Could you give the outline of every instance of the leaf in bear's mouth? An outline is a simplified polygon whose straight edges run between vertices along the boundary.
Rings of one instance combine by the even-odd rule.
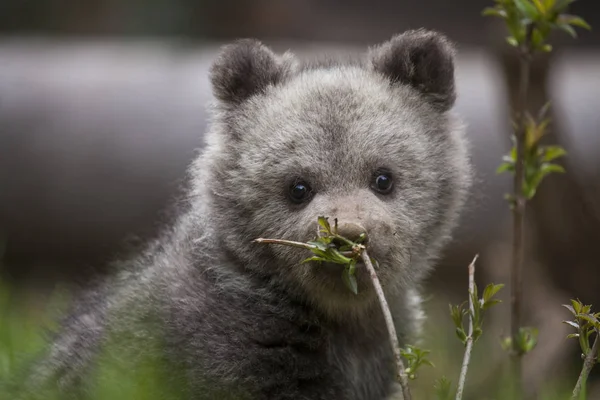
[[[352,274],[348,268],[344,268],[342,274],[342,279],[345,285],[356,295],[358,294],[358,290],[356,277],[353,273]]]
[[[357,281],[355,275],[356,265],[361,259],[362,254],[365,249],[363,243],[366,238],[366,234],[362,233],[356,241],[352,241],[338,234],[337,226],[338,222],[336,218],[333,229],[330,224],[327,217],[319,216],[318,223],[320,228],[315,239],[306,243],[274,239],[256,239],[255,242],[261,243],[286,245],[308,249],[316,255],[302,261],[302,263],[312,262],[340,264],[344,266],[342,273],[342,281],[354,294],[358,293]]]

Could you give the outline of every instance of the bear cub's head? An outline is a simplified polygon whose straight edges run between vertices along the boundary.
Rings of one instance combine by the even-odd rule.
[[[207,195],[219,242],[233,259],[247,271],[279,285],[290,293],[326,311],[340,314],[341,310],[358,310],[374,301],[374,293],[364,267],[359,265],[357,272],[359,295],[354,295],[342,283],[340,266],[300,263],[312,253],[287,246],[258,244],[251,242],[258,237],[303,241],[315,239],[318,215],[338,219],[340,234],[353,238],[366,231],[368,253],[378,261],[378,274],[388,295],[399,295],[420,282],[449,238],[470,185],[471,176],[463,125],[451,110],[455,102],[454,48],[442,34],[417,29],[403,33],[367,51],[355,62],[300,63],[292,53],[277,55],[258,41],[246,39],[224,47],[211,70],[211,80],[216,101],[215,113],[201,167],[205,169]]]

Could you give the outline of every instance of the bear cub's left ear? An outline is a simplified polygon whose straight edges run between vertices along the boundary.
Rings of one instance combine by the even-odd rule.
[[[449,110],[454,105],[456,98],[455,88],[454,65],[455,49],[453,44],[442,34],[432,31],[421,29],[408,31],[395,36],[390,40],[370,50],[368,54],[368,58],[372,68],[387,77],[394,84],[398,83],[409,85],[424,95],[426,100],[437,109],[443,112]]]
[[[252,39],[241,39],[229,45],[224,46],[210,70],[210,78],[215,97],[227,104],[236,105],[246,100],[252,96],[262,91],[270,85],[275,85],[283,81],[293,73],[296,65],[295,57],[290,53],[286,53],[280,56],[276,54],[258,40]]]

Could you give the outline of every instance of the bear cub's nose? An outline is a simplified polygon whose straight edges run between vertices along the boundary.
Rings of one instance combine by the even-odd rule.
[[[338,224],[338,234],[352,241],[358,240],[363,233],[366,236],[362,243],[365,245],[368,239],[367,233],[365,228],[360,225],[356,223],[348,222],[343,222]]]

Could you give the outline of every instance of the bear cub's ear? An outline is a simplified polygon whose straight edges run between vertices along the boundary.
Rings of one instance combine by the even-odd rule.
[[[369,61],[373,69],[389,78],[394,83],[407,84],[421,92],[432,105],[442,112],[450,109],[454,104],[456,97],[455,88],[454,65],[455,48],[444,35],[433,31],[421,29],[417,30],[411,30],[395,36],[390,40],[370,50],[368,56]]]
[[[294,56],[290,53],[286,53],[281,56],[277,55],[259,41],[254,39],[241,39],[229,45],[224,46],[210,69],[210,78],[214,95],[221,101],[228,104],[236,105],[265,89],[268,85],[276,85],[291,75],[295,68],[296,62]]]

